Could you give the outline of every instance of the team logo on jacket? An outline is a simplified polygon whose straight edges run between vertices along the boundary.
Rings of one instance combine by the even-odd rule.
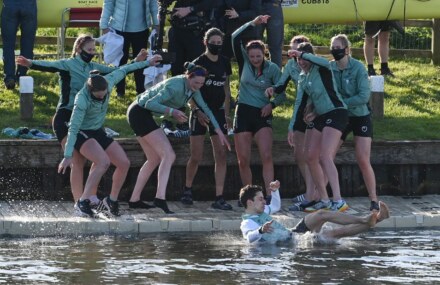
[[[326,125],[328,125],[332,123],[332,119],[327,119],[326,121]]]
[[[363,133],[367,132],[368,128],[367,126],[362,126],[362,129],[361,127],[362,132],[365,132]]]

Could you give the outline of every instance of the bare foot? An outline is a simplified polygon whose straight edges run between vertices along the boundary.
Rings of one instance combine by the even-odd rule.
[[[380,222],[390,217],[389,210],[388,206],[383,202],[381,201],[379,201],[379,207],[380,209],[378,214],[377,215],[377,222]]]
[[[378,221],[378,214],[376,212],[372,212],[371,214],[367,216],[367,224],[368,224],[370,228],[374,227]]]

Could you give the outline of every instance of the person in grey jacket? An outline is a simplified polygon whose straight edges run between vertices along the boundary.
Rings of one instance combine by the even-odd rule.
[[[119,34],[124,37],[124,44],[123,49],[124,55],[120,61],[120,65],[126,64],[128,60],[130,46],[132,49],[132,54],[137,55],[142,48],[146,49],[148,41],[149,33],[149,28],[157,29],[159,23],[157,18],[158,12],[158,5],[156,0],[138,0],[134,1],[122,0],[104,0],[100,23],[100,27],[104,34],[113,29]],[[144,84],[144,76],[142,70],[136,70],[134,74],[136,86],[136,95],[145,91]],[[121,97],[125,95],[125,79],[116,85],[117,95]]]

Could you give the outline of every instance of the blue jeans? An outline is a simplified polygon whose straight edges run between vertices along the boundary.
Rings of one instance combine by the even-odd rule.
[[[281,4],[276,4],[282,1],[270,1],[262,4],[263,15],[270,15],[271,17],[266,25],[262,25],[261,32],[261,39],[265,28],[267,33],[267,42],[272,62],[276,64],[281,68],[282,66],[282,55],[284,36],[284,25],[283,14]]]
[[[19,27],[21,31],[20,54],[27,58],[32,59],[33,57],[33,50],[37,26],[37,7],[36,0],[3,0],[3,6],[1,14],[1,30],[3,45],[3,55],[4,67],[5,81],[11,79],[18,80],[19,77],[26,75],[27,69],[26,67],[20,66],[15,71],[15,56],[14,52],[17,32]]]

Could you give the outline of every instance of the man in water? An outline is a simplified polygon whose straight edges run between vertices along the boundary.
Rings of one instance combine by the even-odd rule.
[[[389,218],[389,210],[387,205],[383,202],[379,202],[380,211],[372,213],[363,217],[359,217],[343,213],[321,210],[307,215],[292,229],[288,229],[273,219],[270,215],[280,210],[281,206],[281,201],[279,192],[280,182],[276,181],[270,183],[270,188],[272,192],[272,199],[270,205],[266,205],[261,186],[249,185],[242,188],[240,192],[240,201],[245,208],[245,214],[242,215],[241,229],[243,236],[249,243],[260,241],[274,242],[287,240],[291,238],[293,233],[307,233],[305,232],[319,233],[322,237],[334,239],[355,235],[366,231],[373,227],[379,222],[385,219]],[[320,231],[326,222],[331,222],[342,226],[338,228]]]

